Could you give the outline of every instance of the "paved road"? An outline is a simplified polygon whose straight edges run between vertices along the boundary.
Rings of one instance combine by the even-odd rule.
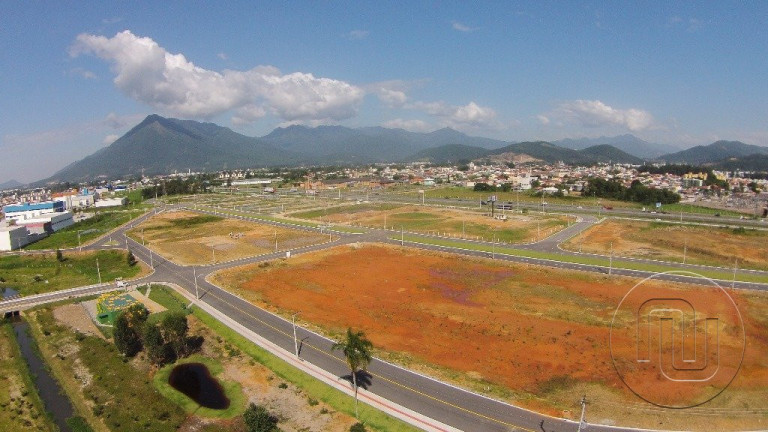
[[[470,431],[505,431],[516,430],[539,431],[575,431],[578,427],[577,423],[549,417],[481,396],[431,379],[374,358],[369,368],[369,378],[359,377],[369,391],[393,402],[458,429]],[[153,253],[140,244],[124,236],[127,225],[87,247],[91,249],[111,247],[106,244],[110,238],[121,239],[137,258],[154,266],[154,273],[131,283],[169,282],[179,285],[194,296],[197,290],[202,301],[289,352],[293,351],[293,331],[291,323],[207,282],[204,277],[222,268],[285,257],[285,251],[235,261],[204,266],[179,266]],[[349,378],[346,364],[338,352],[331,352],[332,341],[299,327],[296,334],[301,341],[301,358],[339,377]],[[391,232],[380,230],[373,230],[363,235],[337,235],[329,242],[292,250],[293,256],[337,245],[361,241],[383,241],[396,244],[400,241],[390,240]],[[585,228],[593,221],[585,217],[583,221],[574,225],[557,237],[541,243],[546,249]],[[534,259],[496,255],[506,260],[584,270],[585,266]],[[614,269],[612,273],[644,278],[645,272]],[[591,431],[622,431],[630,429],[590,425]],[[468,255],[489,256],[486,252],[457,251]],[[445,250],[439,246],[416,245],[426,249]],[[130,224],[135,225],[151,215],[145,215]],[[106,289],[102,286],[82,289]]]

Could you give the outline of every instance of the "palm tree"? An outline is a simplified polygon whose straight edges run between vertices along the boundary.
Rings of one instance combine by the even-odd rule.
[[[355,405],[356,417],[358,417],[357,404],[357,393],[358,387],[357,385],[356,374],[358,370],[365,370],[372,359],[371,352],[373,345],[365,336],[364,331],[353,332],[351,328],[348,328],[345,339],[332,345],[332,350],[341,350],[343,353],[351,370],[351,372],[355,394]]]

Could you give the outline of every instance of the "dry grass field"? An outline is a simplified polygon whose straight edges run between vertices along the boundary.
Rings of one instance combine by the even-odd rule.
[[[731,292],[744,318],[748,345],[741,370],[727,391],[702,407],[685,410],[660,409],[637,398],[618,377],[611,358],[609,346],[610,324],[622,297],[631,290],[637,280],[492,261],[378,245],[365,245],[357,247],[345,246],[303,256],[225,270],[214,276],[215,282],[264,307],[285,314],[300,312],[303,323],[335,338],[349,326],[364,330],[384,357],[453,382],[551,415],[578,417],[580,395],[587,394],[590,400],[589,421],[639,427],[705,430],[721,430],[763,427],[768,420],[765,403],[768,398],[768,339],[764,330],[768,322],[768,295]],[[661,400],[679,397],[674,388],[651,386],[653,377],[641,370],[635,380]],[[730,321],[721,335],[723,353],[735,353],[738,341]],[[684,292],[678,285],[651,283],[655,296],[674,296]],[[626,338],[619,333],[614,342],[626,347]],[[707,295],[697,294],[696,298],[707,303]],[[714,418],[710,409],[719,410]]]
[[[130,231],[129,236],[138,242],[142,242],[156,252],[176,263],[184,265],[193,265],[223,262],[273,252],[277,249],[284,250],[319,243],[326,240],[327,236],[300,231],[254,223],[231,218],[224,218],[190,212],[178,211],[158,214]]]
[[[581,243],[582,252],[604,254],[610,254],[611,243],[615,254],[621,256],[656,259],[681,262],[685,251],[686,262],[727,267],[733,267],[734,260],[738,259],[738,267],[764,270],[768,270],[768,231],[764,231],[652,222],[617,220],[609,219],[591,228],[581,235],[573,238],[563,246],[568,250],[578,251]]]
[[[378,228],[401,229],[412,232],[428,233],[470,239],[484,239],[490,242],[494,237],[499,241],[513,243],[523,243],[532,242],[550,235],[565,227],[568,222],[564,216],[533,214],[522,214],[506,211],[496,210],[497,214],[503,214],[508,219],[502,220],[492,218],[488,215],[478,212],[433,207],[361,204],[357,205],[334,207],[327,210],[315,210],[306,212],[294,213],[294,217],[314,219],[332,223],[349,224]]]

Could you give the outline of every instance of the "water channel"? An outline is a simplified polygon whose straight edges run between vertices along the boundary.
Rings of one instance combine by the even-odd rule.
[[[62,432],[72,432],[65,420],[73,416],[73,408],[68,398],[64,394],[57,381],[51,376],[44,363],[40,357],[38,351],[33,348],[31,338],[28,333],[29,325],[25,320],[18,319],[13,322],[14,332],[22,354],[26,361],[36,387],[47,411],[52,415],[54,422]]]

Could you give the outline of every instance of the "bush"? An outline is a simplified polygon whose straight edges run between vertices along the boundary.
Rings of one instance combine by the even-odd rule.
[[[272,432],[277,430],[277,418],[269,413],[265,407],[251,403],[244,413],[243,418],[248,432]]]
[[[368,430],[364,427],[366,426],[362,423],[359,422],[350,427],[350,432],[365,432]]]

